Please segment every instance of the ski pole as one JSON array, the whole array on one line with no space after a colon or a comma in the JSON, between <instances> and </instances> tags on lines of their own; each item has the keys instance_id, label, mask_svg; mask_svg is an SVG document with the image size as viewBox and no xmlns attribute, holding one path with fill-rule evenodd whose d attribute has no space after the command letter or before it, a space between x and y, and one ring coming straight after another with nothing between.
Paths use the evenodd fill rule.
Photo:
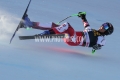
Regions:
<instances>
[{"instance_id":1,"label":"ski pole","mask_svg":"<svg viewBox=\"0 0 120 80\"><path fill-rule=\"evenodd\" d=\"M69 16L58 22L55 24L59 24L69 18L74 16L78 16L78 14L74 14L70 16Z\"/></svg>"}]
</instances>

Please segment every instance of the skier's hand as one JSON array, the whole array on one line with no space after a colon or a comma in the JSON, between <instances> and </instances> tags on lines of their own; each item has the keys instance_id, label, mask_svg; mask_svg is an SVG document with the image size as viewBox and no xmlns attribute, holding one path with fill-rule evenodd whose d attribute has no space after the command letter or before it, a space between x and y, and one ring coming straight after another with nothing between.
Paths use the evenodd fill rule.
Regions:
<instances>
[{"instance_id":1,"label":"skier's hand","mask_svg":"<svg viewBox=\"0 0 120 80\"><path fill-rule=\"evenodd\" d=\"M94 51L95 50L97 50L101 49L101 45L99 44L97 44L93 46Z\"/></svg>"},{"instance_id":2,"label":"skier's hand","mask_svg":"<svg viewBox=\"0 0 120 80\"><path fill-rule=\"evenodd\" d=\"M82 19L85 18L86 14L86 12L78 12L78 17L81 17Z\"/></svg>"}]
</instances>

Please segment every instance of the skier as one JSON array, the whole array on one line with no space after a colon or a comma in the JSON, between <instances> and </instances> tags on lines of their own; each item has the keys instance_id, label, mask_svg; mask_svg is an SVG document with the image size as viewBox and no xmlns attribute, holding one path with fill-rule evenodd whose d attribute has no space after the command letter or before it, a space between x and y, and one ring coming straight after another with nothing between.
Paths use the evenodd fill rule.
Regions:
<instances>
[{"instance_id":1,"label":"skier","mask_svg":"<svg viewBox=\"0 0 120 80\"><path fill-rule=\"evenodd\" d=\"M28 27L31 28L44 30L46 30L42 33L38 35L43 35L56 34L67 33L69 36L69 38L66 38L64 39L67 44L71 46L76 46L91 47L95 50L97 50L101 49L101 47L105 45L105 36L110 35L113 33L114 29L113 25L111 23L107 22L102 24L98 30L92 29L89 24L86 18L86 12L79 12L78 15L79 18L81 18L85 29L82 31L75 31L71 25L69 24L71 23L65 22L64 24L60 25L56 24L53 22L47 24L43 24L38 22L33 22L29 20L31 19L29 19L27 14L26 13L25 18L23 24L22 23L21 27L28 28Z\"/></svg>"}]
</instances>

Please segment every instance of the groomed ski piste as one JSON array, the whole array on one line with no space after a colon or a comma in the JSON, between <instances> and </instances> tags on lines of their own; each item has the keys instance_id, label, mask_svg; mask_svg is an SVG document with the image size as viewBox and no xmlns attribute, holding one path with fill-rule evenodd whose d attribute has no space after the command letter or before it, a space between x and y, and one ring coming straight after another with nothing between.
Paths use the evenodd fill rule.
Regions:
<instances>
[{"instance_id":1,"label":"groomed ski piste","mask_svg":"<svg viewBox=\"0 0 120 80\"><path fill-rule=\"evenodd\" d=\"M102 23L106 22L110 22L114 25L115 29L114 33L110 36L106 37L106 44L101 50L97 51L93 55L91 52L91 48L79 47L75 47L69 46L63 42L35 42L35 40L25 40L23 41L19 40L18 36L28 35L32 35L37 34L43 32L42 30L37 30L33 29L29 30L21 29L18 31L11 44L9 44L10 39L12 35L19 23L27 5L29 1L30 0L1 0L0 3L0 80L119 80L120 78L120 58L119 47L120 43L119 32L120 29L119 24L120 17L119 16L120 10L119 12L120 4L119 6L120 1L118 0L68 0L32 0L29 8L28 13L29 16L32 21L37 21L42 23L57 22L72 14L76 14L80 11L84 11L88 14L86 16L91 27L97 29L101 26ZM75 30L80 30L80 31L84 29L83 26L81 19L77 17L72 17L63 22L69 22L73 26Z\"/></svg>"}]
</instances>

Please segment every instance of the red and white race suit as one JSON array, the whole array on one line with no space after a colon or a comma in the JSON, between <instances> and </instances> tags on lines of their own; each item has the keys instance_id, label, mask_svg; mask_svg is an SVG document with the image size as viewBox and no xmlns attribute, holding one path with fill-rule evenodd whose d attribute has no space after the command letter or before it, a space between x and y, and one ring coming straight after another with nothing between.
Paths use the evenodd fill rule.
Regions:
<instances>
[{"instance_id":1,"label":"red and white race suit","mask_svg":"<svg viewBox=\"0 0 120 80\"><path fill-rule=\"evenodd\" d=\"M65 38L64 41L66 43L69 45L74 46L80 46L93 47L93 45L98 44L102 45L102 47L105 43L105 39L104 36L96 36L97 33L96 30L91 29L89 26L87 27L85 27L84 31L75 31L70 24L66 22L66 23L63 24L58 27L54 27L52 28L56 34L67 33L69 36L69 38ZM84 26L88 25L88 23L85 23L84 21Z\"/></svg>"}]
</instances>

